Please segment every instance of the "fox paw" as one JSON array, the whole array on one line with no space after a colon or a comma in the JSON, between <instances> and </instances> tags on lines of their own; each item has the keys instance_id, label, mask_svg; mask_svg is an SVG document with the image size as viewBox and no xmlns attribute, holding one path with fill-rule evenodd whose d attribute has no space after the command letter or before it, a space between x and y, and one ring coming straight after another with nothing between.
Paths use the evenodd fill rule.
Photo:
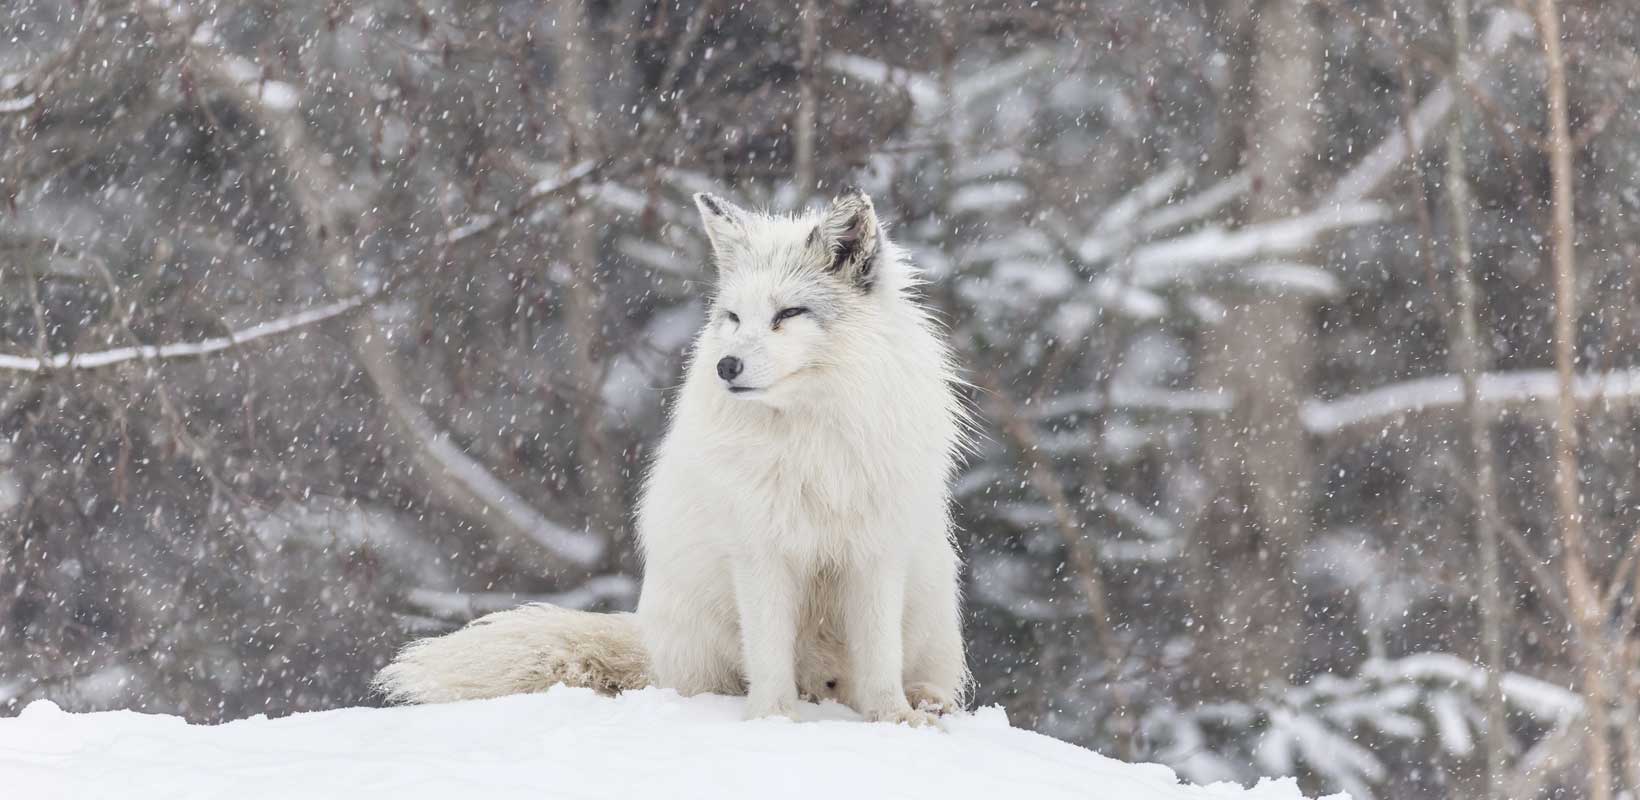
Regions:
<instances>
[{"instance_id":1,"label":"fox paw","mask_svg":"<svg viewBox=\"0 0 1640 800\"><path fill-rule=\"evenodd\" d=\"M745 709L745 720L751 720L782 717L797 722L796 703L795 696L760 697L749 697Z\"/></svg>"},{"instance_id":2,"label":"fox paw","mask_svg":"<svg viewBox=\"0 0 1640 800\"><path fill-rule=\"evenodd\" d=\"M914 683L906 686L905 692L908 703L912 708L940 716L955 712L959 708L952 694L930 683Z\"/></svg>"},{"instance_id":3,"label":"fox paw","mask_svg":"<svg viewBox=\"0 0 1640 800\"><path fill-rule=\"evenodd\" d=\"M927 727L940 727L938 717L931 712L906 706L899 708L893 708L874 711L865 714L867 720L875 722L885 722L893 724L904 724L914 728Z\"/></svg>"}]
</instances>

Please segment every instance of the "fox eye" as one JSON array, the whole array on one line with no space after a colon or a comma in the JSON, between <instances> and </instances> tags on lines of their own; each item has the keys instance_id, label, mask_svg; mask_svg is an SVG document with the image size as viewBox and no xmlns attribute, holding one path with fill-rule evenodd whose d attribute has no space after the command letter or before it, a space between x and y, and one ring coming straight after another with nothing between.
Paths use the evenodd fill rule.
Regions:
<instances>
[{"instance_id":1,"label":"fox eye","mask_svg":"<svg viewBox=\"0 0 1640 800\"><path fill-rule=\"evenodd\" d=\"M783 321L806 313L810 310L805 307L790 307L781 310L776 315L773 322L777 324Z\"/></svg>"},{"instance_id":2,"label":"fox eye","mask_svg":"<svg viewBox=\"0 0 1640 800\"><path fill-rule=\"evenodd\" d=\"M728 320L733 323L737 325L741 322L739 318L735 313L729 311L725 311L725 315Z\"/></svg>"}]
</instances>

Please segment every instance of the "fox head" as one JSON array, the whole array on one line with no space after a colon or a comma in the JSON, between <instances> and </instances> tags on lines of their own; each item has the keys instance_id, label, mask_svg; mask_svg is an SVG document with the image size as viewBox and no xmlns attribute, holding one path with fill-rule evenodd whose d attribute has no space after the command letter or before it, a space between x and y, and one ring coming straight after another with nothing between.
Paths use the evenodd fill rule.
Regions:
<instances>
[{"instance_id":1,"label":"fox head","mask_svg":"<svg viewBox=\"0 0 1640 800\"><path fill-rule=\"evenodd\" d=\"M848 190L820 213L794 217L778 217L748 211L710 194L695 196L712 249L717 275L715 291L695 356L702 367L714 373L720 389L733 397L779 407L810 394L803 387L819 379L847 353L836 340L858 315L875 305L876 294L889 288L880 285L887 248L871 200L859 190Z\"/></svg>"}]
</instances>

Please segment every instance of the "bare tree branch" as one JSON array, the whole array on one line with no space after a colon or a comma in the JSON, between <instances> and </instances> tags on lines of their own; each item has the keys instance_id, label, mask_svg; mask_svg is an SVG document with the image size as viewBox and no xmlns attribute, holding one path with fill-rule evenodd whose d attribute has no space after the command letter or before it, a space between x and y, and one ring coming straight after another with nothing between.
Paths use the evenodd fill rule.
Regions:
<instances>
[{"instance_id":1,"label":"bare tree branch","mask_svg":"<svg viewBox=\"0 0 1640 800\"><path fill-rule=\"evenodd\" d=\"M438 429L405 388L388 335L367 314L358 318L353 338L355 353L377 389L397 433L414 457L426 492L472 521L506 552L546 566L582 570L598 563L605 551L605 538L590 532L567 529L545 518ZM341 216L344 203L343 183L332 171L326 158L309 142L303 119L297 111L299 96L295 87L267 82L253 63L224 52L207 26L197 26L191 38L188 57L205 81L232 97L238 106L261 125L276 153L297 206L322 259L334 290L359 293L364 282L357 273ZM173 26L191 23L169 5L157 9Z\"/></svg>"},{"instance_id":2,"label":"bare tree branch","mask_svg":"<svg viewBox=\"0 0 1640 800\"><path fill-rule=\"evenodd\" d=\"M372 297L361 295L253 325L226 335L192 342L123 347L85 353L60 353L37 357L29 357L0 354L0 369L27 372L45 372L75 369L95 369L137 360L147 361L199 357L239 347L260 339L289 332L339 316L368 304Z\"/></svg>"},{"instance_id":3,"label":"bare tree branch","mask_svg":"<svg viewBox=\"0 0 1640 800\"><path fill-rule=\"evenodd\" d=\"M478 215L469 221L438 236L437 243L441 245L453 245L466 242L522 217L539 204L577 189L587 181L598 176L606 162L586 160L556 174L539 181L530 188L520 200L504 210L496 213Z\"/></svg>"}]
</instances>

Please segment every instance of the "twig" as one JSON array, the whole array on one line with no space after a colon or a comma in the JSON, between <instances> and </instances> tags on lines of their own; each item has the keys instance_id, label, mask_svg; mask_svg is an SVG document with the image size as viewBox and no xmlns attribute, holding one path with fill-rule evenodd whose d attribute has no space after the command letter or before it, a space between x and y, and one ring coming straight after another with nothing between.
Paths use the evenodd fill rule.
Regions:
<instances>
[{"instance_id":1,"label":"twig","mask_svg":"<svg viewBox=\"0 0 1640 800\"><path fill-rule=\"evenodd\" d=\"M1463 141L1470 110L1460 101L1446 137L1446 186L1453 231L1453 278L1455 293L1450 306L1458 318L1457 332L1449 336L1453 340L1452 355L1462 377L1468 437L1477 490L1473 516L1479 541L1482 648L1486 679L1483 702L1486 710L1485 739L1485 780L1489 800L1504 800L1501 790L1508 739L1501 676L1505 668L1503 627L1509 609L1502 595L1501 556L1494 457L1489 420L1482 412L1478 381L1483 359L1478 317L1478 294L1473 275L1469 212L1469 186ZM1467 0L1451 0L1454 54L1461 83L1467 78L1470 9ZM1433 236L1425 244L1433 249Z\"/></svg>"},{"instance_id":2,"label":"twig","mask_svg":"<svg viewBox=\"0 0 1640 800\"><path fill-rule=\"evenodd\" d=\"M663 102L672 103L676 98L672 95L682 70L688 64L688 55L704 31L706 19L716 12L716 8L720 0L703 0L696 8L686 24L685 30L670 52L665 71L659 83L659 95Z\"/></svg>"},{"instance_id":3,"label":"twig","mask_svg":"<svg viewBox=\"0 0 1640 800\"><path fill-rule=\"evenodd\" d=\"M1533 585L1563 619L1569 617L1570 609L1559 580L1550 570L1547 559L1538 554L1519 529L1500 515L1496 520L1497 528L1503 542L1507 544L1531 574ZM1464 491L1471 503L1478 504L1484 500L1473 478L1454 469L1451 476L1457 486Z\"/></svg>"},{"instance_id":4,"label":"twig","mask_svg":"<svg viewBox=\"0 0 1640 800\"><path fill-rule=\"evenodd\" d=\"M502 212L479 215L466 224L453 228L438 236L436 241L441 247L467 242L483 234L498 230L502 223L514 223L539 204L577 189L588 181L604 176L610 162L606 160L586 160L573 166L556 176L539 181L526 192L523 198Z\"/></svg>"},{"instance_id":5,"label":"twig","mask_svg":"<svg viewBox=\"0 0 1640 800\"><path fill-rule=\"evenodd\" d=\"M1621 598L1623 590L1629 583L1630 573L1640 567L1640 532L1632 535L1614 572L1611 582L1601 600L1601 618L1609 617ZM1636 590L1640 592L1640 584L1636 584Z\"/></svg>"}]
</instances>

